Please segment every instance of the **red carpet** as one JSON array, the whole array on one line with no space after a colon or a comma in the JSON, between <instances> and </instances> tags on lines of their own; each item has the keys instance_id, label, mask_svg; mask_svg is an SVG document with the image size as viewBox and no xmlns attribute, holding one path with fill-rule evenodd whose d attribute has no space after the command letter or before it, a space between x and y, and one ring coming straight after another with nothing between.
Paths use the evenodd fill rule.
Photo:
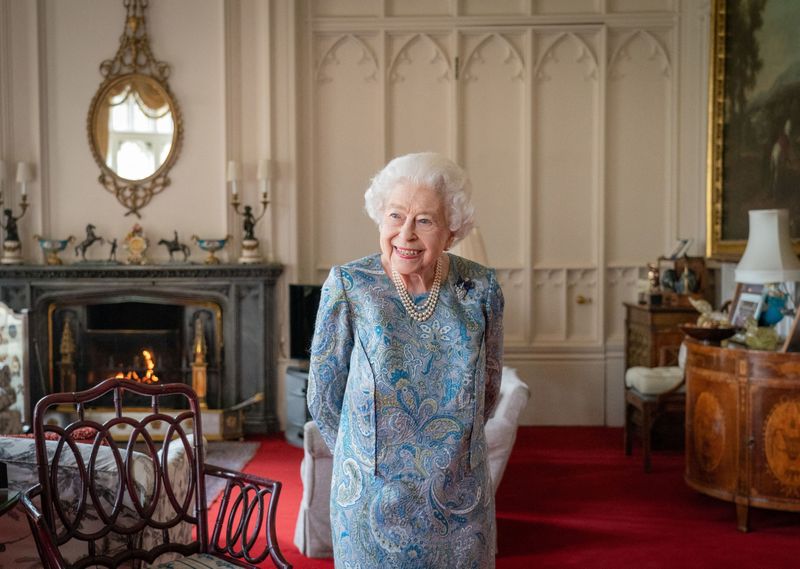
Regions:
<instances>
[{"instance_id":1,"label":"red carpet","mask_svg":"<svg viewBox=\"0 0 800 569\"><path fill-rule=\"evenodd\" d=\"M640 449L635 448L632 458L622 452L622 429L586 427L521 427L513 454L497 494L499 545L497 569L564 568L708 569L737 567L775 569L798 567L797 551L800 546L800 514L751 508L751 533L738 533L734 505L705 496L688 488L683 481L683 455L679 452L654 452L652 473L643 474ZM283 490L278 511L278 536L283 553L297 569L333 569L332 560L305 559L292 544L301 491L299 473L302 450L292 447L279 437L268 437L245 470L283 481Z\"/></svg>"}]
</instances>

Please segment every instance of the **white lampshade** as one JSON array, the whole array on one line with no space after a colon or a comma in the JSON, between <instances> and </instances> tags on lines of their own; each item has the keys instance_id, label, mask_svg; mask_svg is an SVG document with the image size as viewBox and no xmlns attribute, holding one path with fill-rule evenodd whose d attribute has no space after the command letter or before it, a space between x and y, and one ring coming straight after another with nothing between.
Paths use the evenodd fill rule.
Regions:
<instances>
[{"instance_id":1,"label":"white lampshade","mask_svg":"<svg viewBox=\"0 0 800 569\"><path fill-rule=\"evenodd\" d=\"M452 247L452 252L457 255L473 261L488 267L488 258L482 236L476 225L472 230L460 241Z\"/></svg>"},{"instance_id":2,"label":"white lampshade","mask_svg":"<svg viewBox=\"0 0 800 569\"><path fill-rule=\"evenodd\" d=\"M271 160L267 159L259 159L257 167L257 180L270 180L272 177L272 164Z\"/></svg>"},{"instance_id":3,"label":"white lampshade","mask_svg":"<svg viewBox=\"0 0 800 569\"><path fill-rule=\"evenodd\" d=\"M240 176L239 169L239 162L232 160L228 162L227 171L227 181L232 182L238 181Z\"/></svg>"},{"instance_id":4,"label":"white lampshade","mask_svg":"<svg viewBox=\"0 0 800 569\"><path fill-rule=\"evenodd\" d=\"M787 209L776 209L772 210L749 210L749 236L745 251L735 270L735 282L761 284L796 281L800 281L800 262L793 249L789 229L789 215Z\"/></svg>"},{"instance_id":5,"label":"white lampshade","mask_svg":"<svg viewBox=\"0 0 800 569\"><path fill-rule=\"evenodd\" d=\"M16 177L16 183L25 183L31 181L33 177L32 173L32 169L30 164L25 162L18 162L17 166Z\"/></svg>"}]
</instances>

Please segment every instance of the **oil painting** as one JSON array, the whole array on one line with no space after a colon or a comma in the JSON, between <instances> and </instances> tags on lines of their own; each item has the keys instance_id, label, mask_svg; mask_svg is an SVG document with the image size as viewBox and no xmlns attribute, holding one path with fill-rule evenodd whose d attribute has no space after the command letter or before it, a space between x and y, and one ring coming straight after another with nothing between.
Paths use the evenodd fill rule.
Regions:
<instances>
[{"instance_id":1,"label":"oil painting","mask_svg":"<svg viewBox=\"0 0 800 569\"><path fill-rule=\"evenodd\" d=\"M793 239L800 238L800 33L800 3L795 0L715 0L712 18L712 47L709 140L709 183L707 253L710 257L734 261L740 257L748 236L748 211L752 209L788 208L790 213L790 231Z\"/></svg>"}]
</instances>

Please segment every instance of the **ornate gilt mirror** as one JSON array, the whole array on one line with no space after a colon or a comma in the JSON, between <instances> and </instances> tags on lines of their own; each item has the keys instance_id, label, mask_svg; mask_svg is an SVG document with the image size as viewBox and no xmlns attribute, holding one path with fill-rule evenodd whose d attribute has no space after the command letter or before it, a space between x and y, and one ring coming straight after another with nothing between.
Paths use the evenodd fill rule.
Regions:
<instances>
[{"instance_id":1,"label":"ornate gilt mirror","mask_svg":"<svg viewBox=\"0 0 800 569\"><path fill-rule=\"evenodd\" d=\"M101 62L100 71L104 78L90 105L87 123L89 143L93 156L101 171L98 181L128 209L127 213L141 217L140 210L150 202L153 196L162 191L171 183L168 173L176 162L182 142L183 128L179 107L167 81L170 71L169 65L154 58L147 34L145 14L149 0L122 0L126 10L125 28L115 57Z\"/></svg>"}]
</instances>

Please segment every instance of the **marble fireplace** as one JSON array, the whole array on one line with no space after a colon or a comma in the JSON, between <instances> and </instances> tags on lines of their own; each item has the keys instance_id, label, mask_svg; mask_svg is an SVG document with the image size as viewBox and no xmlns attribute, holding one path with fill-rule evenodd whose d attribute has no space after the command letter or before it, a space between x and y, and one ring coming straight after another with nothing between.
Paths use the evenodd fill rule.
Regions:
<instances>
[{"instance_id":1,"label":"marble fireplace","mask_svg":"<svg viewBox=\"0 0 800 569\"><path fill-rule=\"evenodd\" d=\"M141 266L75 264L66 266L0 266L0 299L16 311L27 309L29 314L30 393L32 406L45 392L82 390L116 374L143 381L192 383L192 362L195 350L202 344L206 364L207 404L210 409L227 409L261 392L264 399L246 410L243 424L245 433L266 433L279 431L277 416L277 350L275 284L283 269L278 265L163 265Z\"/></svg>"}]
</instances>

